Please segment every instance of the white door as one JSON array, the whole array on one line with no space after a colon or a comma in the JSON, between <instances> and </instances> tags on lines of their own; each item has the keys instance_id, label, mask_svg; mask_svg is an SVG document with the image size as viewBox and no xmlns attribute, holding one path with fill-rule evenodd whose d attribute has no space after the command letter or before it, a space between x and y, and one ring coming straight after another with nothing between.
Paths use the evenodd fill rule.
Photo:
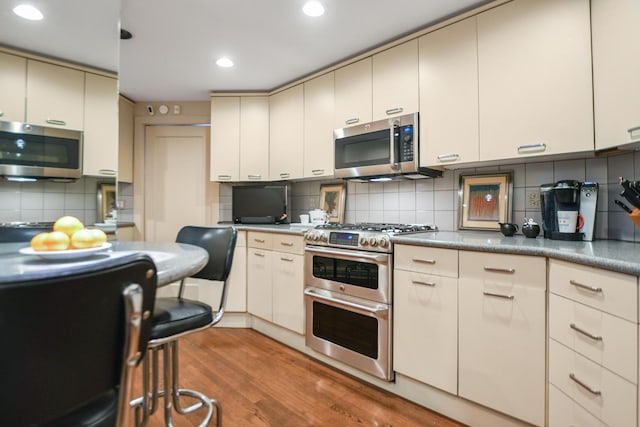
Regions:
<instances>
[{"instance_id":1,"label":"white door","mask_svg":"<svg viewBox=\"0 0 640 427\"><path fill-rule=\"evenodd\" d=\"M178 232L184 225L211 225L217 221L217 203L213 201L217 191L217 185L209 181L207 173L209 169L208 161L209 137L209 127L201 126L148 126L146 130L145 147L145 240L155 242L174 242Z\"/></svg>"}]
</instances>

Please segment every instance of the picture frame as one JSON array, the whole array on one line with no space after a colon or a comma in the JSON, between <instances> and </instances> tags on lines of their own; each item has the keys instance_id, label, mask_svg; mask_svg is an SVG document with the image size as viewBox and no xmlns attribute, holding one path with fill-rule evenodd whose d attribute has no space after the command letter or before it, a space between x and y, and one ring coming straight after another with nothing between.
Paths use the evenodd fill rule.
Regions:
<instances>
[{"instance_id":1,"label":"picture frame","mask_svg":"<svg viewBox=\"0 0 640 427\"><path fill-rule=\"evenodd\" d=\"M320 200L319 207L328 214L328 223L344 223L346 194L346 183L339 183L335 184L322 184L320 188Z\"/></svg>"},{"instance_id":2,"label":"picture frame","mask_svg":"<svg viewBox=\"0 0 640 427\"><path fill-rule=\"evenodd\" d=\"M486 230L500 230L500 223L511 222L512 215L513 171L499 173L464 175L460 175L459 200L459 229Z\"/></svg>"},{"instance_id":3,"label":"picture frame","mask_svg":"<svg viewBox=\"0 0 640 427\"><path fill-rule=\"evenodd\" d=\"M110 183L99 183L97 190L97 222L101 223L108 219L110 212L116 208L116 184Z\"/></svg>"}]
</instances>

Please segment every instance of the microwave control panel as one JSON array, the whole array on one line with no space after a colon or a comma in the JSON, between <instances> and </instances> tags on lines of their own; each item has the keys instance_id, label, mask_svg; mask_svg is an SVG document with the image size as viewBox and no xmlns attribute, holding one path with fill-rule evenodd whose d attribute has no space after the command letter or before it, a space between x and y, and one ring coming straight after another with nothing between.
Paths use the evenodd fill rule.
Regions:
<instances>
[{"instance_id":1,"label":"microwave control panel","mask_svg":"<svg viewBox=\"0 0 640 427\"><path fill-rule=\"evenodd\" d=\"M396 140L396 144L400 147L400 162L408 162L414 160L414 146L413 142L414 130L413 125L407 125L403 126L399 126L395 129L394 136Z\"/></svg>"}]
</instances>

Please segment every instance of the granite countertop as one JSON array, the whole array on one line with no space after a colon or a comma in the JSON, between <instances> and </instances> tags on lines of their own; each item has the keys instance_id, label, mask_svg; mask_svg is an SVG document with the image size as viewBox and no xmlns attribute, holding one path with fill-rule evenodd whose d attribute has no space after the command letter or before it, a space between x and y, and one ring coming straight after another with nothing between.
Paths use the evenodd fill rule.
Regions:
<instances>
[{"instance_id":1,"label":"granite countertop","mask_svg":"<svg viewBox=\"0 0 640 427\"><path fill-rule=\"evenodd\" d=\"M232 225L239 230L253 231L270 232L276 233L291 234L302 235L308 230L316 226L313 224L307 224L293 223L291 224L228 224Z\"/></svg>"},{"instance_id":2,"label":"granite countertop","mask_svg":"<svg viewBox=\"0 0 640 427\"><path fill-rule=\"evenodd\" d=\"M112 260L135 253L143 253L149 255L156 265L158 277L158 286L164 286L196 273L208 262L208 253L200 247L185 244L173 243L129 242L112 242L112 247L106 251L97 253L85 258L74 260L46 260L34 255L24 255L18 252L22 248L28 247L29 243L0 243L0 284L18 280L23 281L54 275L66 275L90 267L100 268L109 266Z\"/></svg>"},{"instance_id":3,"label":"granite countertop","mask_svg":"<svg viewBox=\"0 0 640 427\"><path fill-rule=\"evenodd\" d=\"M499 232L462 231L454 232L439 231L404 235L396 235L391 238L392 242L414 245L489 252L542 256L634 275L640 275L640 243L609 240L598 240L591 242L577 242L546 239L540 236L536 238L527 238L521 235L506 237Z\"/></svg>"}]
</instances>

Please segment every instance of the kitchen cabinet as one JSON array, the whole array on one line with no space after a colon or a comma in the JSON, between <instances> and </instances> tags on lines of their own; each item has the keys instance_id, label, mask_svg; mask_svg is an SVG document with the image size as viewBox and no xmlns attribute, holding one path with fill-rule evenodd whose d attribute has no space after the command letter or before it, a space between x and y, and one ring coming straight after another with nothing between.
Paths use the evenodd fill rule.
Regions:
<instances>
[{"instance_id":1,"label":"kitchen cabinet","mask_svg":"<svg viewBox=\"0 0 640 427\"><path fill-rule=\"evenodd\" d=\"M335 70L335 115L334 128L343 128L351 125L367 123L372 121L372 62L371 57L369 57Z\"/></svg>"},{"instance_id":2,"label":"kitchen cabinet","mask_svg":"<svg viewBox=\"0 0 640 427\"><path fill-rule=\"evenodd\" d=\"M10 121L25 122L25 116L26 80L26 68L27 60L21 57L0 52L0 92L2 95L0 99L0 121Z\"/></svg>"},{"instance_id":3,"label":"kitchen cabinet","mask_svg":"<svg viewBox=\"0 0 640 427\"><path fill-rule=\"evenodd\" d=\"M118 91L116 79L89 73L85 73L83 156L83 174L93 176L116 177L118 169L119 120L118 103Z\"/></svg>"},{"instance_id":4,"label":"kitchen cabinet","mask_svg":"<svg viewBox=\"0 0 640 427\"><path fill-rule=\"evenodd\" d=\"M268 173L269 167L269 101L267 96L246 96L238 97L212 97L211 102L211 141L210 180L215 181L265 181L269 179Z\"/></svg>"},{"instance_id":5,"label":"kitchen cabinet","mask_svg":"<svg viewBox=\"0 0 640 427\"><path fill-rule=\"evenodd\" d=\"M381 120L399 115L417 112L419 107L418 46L418 39L413 39L372 56L372 104L373 108L372 115L372 120Z\"/></svg>"},{"instance_id":6,"label":"kitchen cabinet","mask_svg":"<svg viewBox=\"0 0 640 427\"><path fill-rule=\"evenodd\" d=\"M333 140L334 118L334 73L332 72L304 82L304 136L303 159L303 177L332 177L334 173L334 147Z\"/></svg>"},{"instance_id":7,"label":"kitchen cabinet","mask_svg":"<svg viewBox=\"0 0 640 427\"><path fill-rule=\"evenodd\" d=\"M545 382L546 334L546 259L542 257L459 251L459 395L465 398L538 426L545 425L545 414L546 386Z\"/></svg>"},{"instance_id":8,"label":"kitchen cabinet","mask_svg":"<svg viewBox=\"0 0 640 427\"><path fill-rule=\"evenodd\" d=\"M410 246L397 244L394 248L395 267L394 272L394 294L393 298L394 314L393 332L394 340L394 371L410 377L453 394L457 394L458 370L458 250Z\"/></svg>"},{"instance_id":9,"label":"kitchen cabinet","mask_svg":"<svg viewBox=\"0 0 640 427\"><path fill-rule=\"evenodd\" d=\"M636 425L636 415L638 404L638 301L637 277L556 260L549 260L549 407L550 415L560 413L574 421L582 411L574 411L566 415L567 408L581 407L595 418L592 424L617 425Z\"/></svg>"},{"instance_id":10,"label":"kitchen cabinet","mask_svg":"<svg viewBox=\"0 0 640 427\"><path fill-rule=\"evenodd\" d=\"M247 306L249 313L301 334L304 332L303 278L303 254L304 250L303 237L295 235L249 231L247 237Z\"/></svg>"},{"instance_id":11,"label":"kitchen cabinet","mask_svg":"<svg viewBox=\"0 0 640 427\"><path fill-rule=\"evenodd\" d=\"M118 120L119 134L118 159L118 181L122 182L133 183L133 150L134 128L134 104L124 97L120 96L118 106L119 122Z\"/></svg>"},{"instance_id":12,"label":"kitchen cabinet","mask_svg":"<svg viewBox=\"0 0 640 427\"><path fill-rule=\"evenodd\" d=\"M476 17L472 17L427 34L419 39L420 115L420 140L424 142L421 146L420 155L420 166L439 166L458 163L479 161L478 61L477 54Z\"/></svg>"},{"instance_id":13,"label":"kitchen cabinet","mask_svg":"<svg viewBox=\"0 0 640 427\"><path fill-rule=\"evenodd\" d=\"M633 141L640 142L640 99L637 95L640 91L640 42L640 25L640 9L636 0L591 0L591 12L594 98L595 142L595 149L605 149Z\"/></svg>"},{"instance_id":14,"label":"kitchen cabinet","mask_svg":"<svg viewBox=\"0 0 640 427\"><path fill-rule=\"evenodd\" d=\"M304 92L303 85L299 84L269 97L269 174L271 180L297 179L303 177L304 101Z\"/></svg>"},{"instance_id":15,"label":"kitchen cabinet","mask_svg":"<svg viewBox=\"0 0 640 427\"><path fill-rule=\"evenodd\" d=\"M26 112L26 121L31 124L84 131L84 116L85 75L82 71L29 59L27 63L27 76L26 91L27 95Z\"/></svg>"},{"instance_id":16,"label":"kitchen cabinet","mask_svg":"<svg viewBox=\"0 0 640 427\"><path fill-rule=\"evenodd\" d=\"M586 151L594 149L589 0L543 0L537 1L515 0L477 15L478 36L480 160L509 159L544 154L554 154Z\"/></svg>"}]
</instances>

